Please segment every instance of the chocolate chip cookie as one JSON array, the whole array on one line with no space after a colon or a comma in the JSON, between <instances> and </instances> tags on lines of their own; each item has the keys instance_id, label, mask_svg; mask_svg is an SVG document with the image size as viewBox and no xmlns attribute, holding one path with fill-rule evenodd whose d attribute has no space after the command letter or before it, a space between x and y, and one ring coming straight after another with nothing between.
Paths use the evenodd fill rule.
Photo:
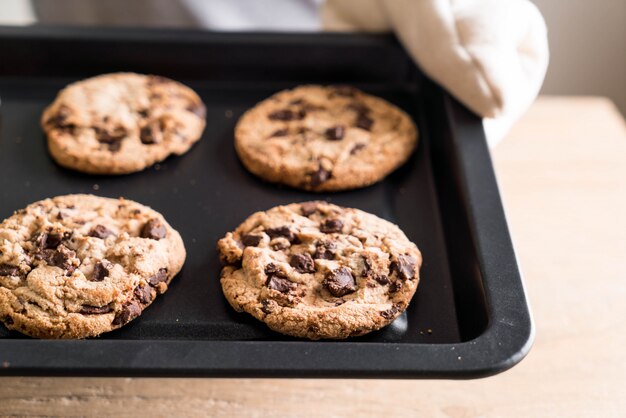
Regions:
<instances>
[{"instance_id":1,"label":"chocolate chip cookie","mask_svg":"<svg viewBox=\"0 0 626 418\"><path fill-rule=\"evenodd\" d=\"M119 328L137 317L161 294L166 291L171 280L181 270L186 254L181 236L155 211L131 200L103 198L90 195L66 195L36 202L16 212L0 224L0 320L6 327L36 338L82 338L95 336Z\"/></svg>"},{"instance_id":2,"label":"chocolate chip cookie","mask_svg":"<svg viewBox=\"0 0 626 418\"><path fill-rule=\"evenodd\" d=\"M276 207L264 212L257 212L217 243L223 265L221 280L224 295L235 310L247 312L265 323L273 330L296 337L337 339L362 335L385 326L391 322L406 309L417 288L422 257L419 250L396 225L360 210L315 201Z\"/></svg>"},{"instance_id":3,"label":"chocolate chip cookie","mask_svg":"<svg viewBox=\"0 0 626 418\"><path fill-rule=\"evenodd\" d=\"M174 154L183 155L200 138L205 126L205 107L196 93L182 84L160 76L150 76L131 73L117 73L98 76L71 84L60 92L53 103L44 111L41 122L48 139L48 147L52 156L60 165L83 172L97 174L123 174L139 171Z\"/></svg>"},{"instance_id":4,"label":"chocolate chip cookie","mask_svg":"<svg viewBox=\"0 0 626 418\"><path fill-rule=\"evenodd\" d=\"M363 187L379 181L401 165L409 158L417 143L417 129L410 117L398 108L384 100L367 94L348 86L323 86L307 85L280 92L258 104L243 115L236 126L235 135L235 146L240 159L248 170L266 180L312 191L336 191Z\"/></svg>"}]
</instances>

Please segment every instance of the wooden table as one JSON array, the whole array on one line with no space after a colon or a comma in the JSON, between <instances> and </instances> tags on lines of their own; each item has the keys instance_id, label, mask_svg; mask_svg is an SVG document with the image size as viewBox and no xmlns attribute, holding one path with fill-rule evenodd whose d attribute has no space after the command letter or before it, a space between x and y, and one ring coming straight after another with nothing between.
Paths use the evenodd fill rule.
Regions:
<instances>
[{"instance_id":1,"label":"wooden table","mask_svg":"<svg viewBox=\"0 0 626 418\"><path fill-rule=\"evenodd\" d=\"M298 380L208 379L162 379L0 378L0 414L33 415L145 415L168 416L201 415L252 416L380 416L483 417L626 416L626 126L622 117L608 100L597 98L541 97L493 153L502 193L536 323L536 341L528 357L511 370L493 377L471 381Z\"/></svg>"}]
</instances>

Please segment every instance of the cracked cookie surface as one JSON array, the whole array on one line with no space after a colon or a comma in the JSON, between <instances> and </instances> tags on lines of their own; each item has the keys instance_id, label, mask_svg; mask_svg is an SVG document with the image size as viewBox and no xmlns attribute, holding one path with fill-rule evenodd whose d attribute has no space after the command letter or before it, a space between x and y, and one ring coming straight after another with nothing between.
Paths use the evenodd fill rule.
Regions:
<instances>
[{"instance_id":1,"label":"cracked cookie surface","mask_svg":"<svg viewBox=\"0 0 626 418\"><path fill-rule=\"evenodd\" d=\"M403 111L383 99L366 94L352 87L307 85L280 92L261 102L242 116L235 129L235 148L241 160L248 170L266 180L312 191L336 191L363 187L379 181L401 165L409 158L417 143L417 129L410 117Z\"/></svg>"},{"instance_id":2,"label":"cracked cookie surface","mask_svg":"<svg viewBox=\"0 0 626 418\"><path fill-rule=\"evenodd\" d=\"M43 113L41 123L48 139L48 148L53 158L62 166L84 172L96 174L123 174L139 171L174 154L178 155L185 154L200 137L205 126L205 106L195 92L186 86L164 77L129 73L117 73L101 75L74 83L61 90L54 101Z\"/></svg>"},{"instance_id":3,"label":"cracked cookie surface","mask_svg":"<svg viewBox=\"0 0 626 418\"><path fill-rule=\"evenodd\" d=\"M319 201L314 201L275 207L267 211L254 213L234 231L229 233L217 243L222 263L221 283L224 295L235 310L247 312L274 330L288 335L313 339L337 339L362 335L388 325L406 309L417 288L422 257L418 249L396 225L360 210L345 208Z\"/></svg>"},{"instance_id":4,"label":"cracked cookie surface","mask_svg":"<svg viewBox=\"0 0 626 418\"><path fill-rule=\"evenodd\" d=\"M186 254L182 238L165 220L161 214L143 205L129 200L104 198L91 195L66 195L36 202L16 212L0 224L0 319L6 327L36 338L82 338L95 336L118 328L133 320L161 294L166 291L171 280L181 270Z\"/></svg>"}]
</instances>

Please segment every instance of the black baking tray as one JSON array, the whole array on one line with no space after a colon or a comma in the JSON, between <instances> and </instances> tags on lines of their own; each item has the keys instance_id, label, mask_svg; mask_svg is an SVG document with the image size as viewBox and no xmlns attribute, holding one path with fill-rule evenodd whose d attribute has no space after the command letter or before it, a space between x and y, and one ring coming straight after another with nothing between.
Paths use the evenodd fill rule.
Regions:
<instances>
[{"instance_id":1,"label":"black baking tray","mask_svg":"<svg viewBox=\"0 0 626 418\"><path fill-rule=\"evenodd\" d=\"M186 264L169 289L141 317L121 329L93 339L78 341L33 340L0 327L0 375L127 376L467 378L496 374L518 363L531 347L533 327L480 119L423 76L394 38L386 35L312 34L223 34L194 31L25 27L0 29L0 219L36 200L67 193L92 193L102 196L130 198L159 210L183 237L188 253ZM263 324L230 308L221 293L216 241L253 212L288 203L322 198L340 205L359 208L398 224L424 253L421 284L407 311L386 329L346 341L306 341L275 334ZM350 84L395 103L413 117L420 130L419 148L407 164L376 185L359 190L329 194L315 194L269 184L249 174L238 161L233 146L233 129L241 113L276 91L303 83ZM179 80L195 89L207 105L207 127L200 142L182 157L173 157L140 173L115 177L84 175L57 166L48 155L39 122L42 110L65 84L90 76L119 71L159 74Z\"/></svg>"}]
</instances>

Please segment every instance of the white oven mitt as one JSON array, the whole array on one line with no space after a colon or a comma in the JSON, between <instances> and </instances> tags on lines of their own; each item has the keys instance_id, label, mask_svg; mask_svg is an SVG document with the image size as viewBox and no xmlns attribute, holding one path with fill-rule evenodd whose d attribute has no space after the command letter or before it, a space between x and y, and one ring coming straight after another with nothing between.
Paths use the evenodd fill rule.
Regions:
<instances>
[{"instance_id":1,"label":"white oven mitt","mask_svg":"<svg viewBox=\"0 0 626 418\"><path fill-rule=\"evenodd\" d=\"M490 145L494 145L508 130L512 124L530 105L538 93L545 75L549 57L545 22L536 7L529 0L327 0L322 7L322 20L325 31L361 31L376 32L393 30L423 71L444 87L471 110L485 118L485 127Z\"/></svg>"}]
</instances>

